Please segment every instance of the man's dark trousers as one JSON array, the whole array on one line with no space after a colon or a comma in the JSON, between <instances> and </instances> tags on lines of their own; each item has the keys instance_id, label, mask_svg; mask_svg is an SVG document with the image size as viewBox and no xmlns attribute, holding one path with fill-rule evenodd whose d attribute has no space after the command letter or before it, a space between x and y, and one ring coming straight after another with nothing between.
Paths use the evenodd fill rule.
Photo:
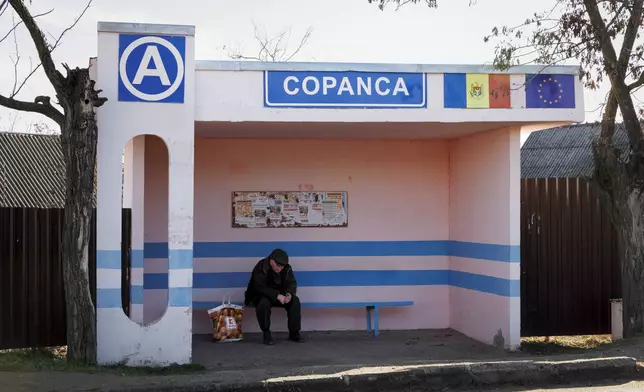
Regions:
<instances>
[{"instance_id":1,"label":"man's dark trousers","mask_svg":"<svg viewBox=\"0 0 644 392\"><path fill-rule=\"evenodd\" d=\"M284 308L287 312L288 324L288 329L290 333L298 333L301 329L301 306L299 298L297 296L293 295L289 303L282 304L278 301L273 301L269 298L265 296L261 296L255 303L256 316L260 327L263 332L270 331L270 325L271 311L272 307Z\"/></svg>"}]
</instances>

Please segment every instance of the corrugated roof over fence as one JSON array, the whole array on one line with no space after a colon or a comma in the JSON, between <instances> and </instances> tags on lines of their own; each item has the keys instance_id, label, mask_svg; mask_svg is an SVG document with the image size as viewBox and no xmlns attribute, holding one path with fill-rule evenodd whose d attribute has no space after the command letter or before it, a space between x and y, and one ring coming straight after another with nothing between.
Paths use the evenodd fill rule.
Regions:
<instances>
[{"instance_id":1,"label":"corrugated roof over fence","mask_svg":"<svg viewBox=\"0 0 644 392\"><path fill-rule=\"evenodd\" d=\"M65 170L59 135L44 135L9 133L0 133L0 207L62 208L64 206L65 188L64 182Z\"/></svg>"},{"instance_id":2,"label":"corrugated roof over fence","mask_svg":"<svg viewBox=\"0 0 644 392\"><path fill-rule=\"evenodd\" d=\"M592 150L592 142L600 133L600 123L585 123L552 128L531 133L521 149L521 178L565 178L588 177L593 176L594 164ZM617 147L623 150L628 149L628 140L622 124L618 124L614 137L614 142Z\"/></svg>"}]
</instances>

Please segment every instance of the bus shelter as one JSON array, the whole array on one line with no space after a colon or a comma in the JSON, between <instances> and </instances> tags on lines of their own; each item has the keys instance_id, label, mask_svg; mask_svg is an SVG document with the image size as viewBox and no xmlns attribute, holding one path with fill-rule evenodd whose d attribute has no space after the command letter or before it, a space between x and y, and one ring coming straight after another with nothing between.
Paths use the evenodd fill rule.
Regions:
<instances>
[{"instance_id":1,"label":"bus shelter","mask_svg":"<svg viewBox=\"0 0 644 392\"><path fill-rule=\"evenodd\" d=\"M192 335L212 333L206 308L223 300L241 303L253 264L278 247L288 252L299 284L298 296L305 303L396 302L409 305L379 308L380 330L452 328L479 341L513 350L520 345L520 136L523 129L584 120L583 90L575 67L523 66L502 73L480 65L433 65L338 63L275 63L195 60L195 27L189 26L98 22L98 57L91 59L91 71L107 102L98 112L97 295L98 362L103 363L153 364L190 363L192 356ZM364 330L365 312L358 307L311 307L303 309L302 330ZM122 208L131 209L130 317L123 312L121 300ZM244 315L244 332L259 331L252 310ZM286 329L284 312L274 312L274 330Z\"/></svg>"}]
</instances>

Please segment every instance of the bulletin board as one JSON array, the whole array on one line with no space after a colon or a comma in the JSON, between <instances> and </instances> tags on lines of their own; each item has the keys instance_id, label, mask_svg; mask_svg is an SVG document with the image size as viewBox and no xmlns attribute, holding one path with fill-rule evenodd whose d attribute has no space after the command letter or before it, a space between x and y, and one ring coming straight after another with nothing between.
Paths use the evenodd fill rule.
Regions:
<instances>
[{"instance_id":1,"label":"bulletin board","mask_svg":"<svg viewBox=\"0 0 644 392\"><path fill-rule=\"evenodd\" d=\"M305 227L348 227L347 200L347 192L335 191L331 192L311 191L234 191L232 195L232 228L282 228Z\"/></svg>"}]
</instances>

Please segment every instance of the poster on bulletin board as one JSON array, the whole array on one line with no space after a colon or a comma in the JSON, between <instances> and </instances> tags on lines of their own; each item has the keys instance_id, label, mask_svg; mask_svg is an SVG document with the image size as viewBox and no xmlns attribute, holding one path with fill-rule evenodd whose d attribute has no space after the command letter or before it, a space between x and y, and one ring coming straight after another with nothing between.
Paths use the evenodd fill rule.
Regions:
<instances>
[{"instance_id":1,"label":"poster on bulletin board","mask_svg":"<svg viewBox=\"0 0 644 392\"><path fill-rule=\"evenodd\" d=\"M232 228L277 228L300 227L348 227L347 200L347 192L336 191L332 192L310 191L234 191L232 195Z\"/></svg>"}]
</instances>

